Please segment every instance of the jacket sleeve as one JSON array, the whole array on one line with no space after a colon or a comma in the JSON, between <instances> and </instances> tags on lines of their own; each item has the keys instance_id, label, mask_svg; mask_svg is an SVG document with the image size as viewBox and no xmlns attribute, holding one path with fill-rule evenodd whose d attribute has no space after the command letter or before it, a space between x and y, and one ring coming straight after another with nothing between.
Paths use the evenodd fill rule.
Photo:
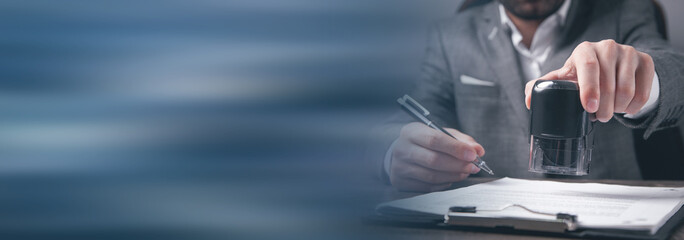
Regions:
<instances>
[{"instance_id":1,"label":"jacket sleeve","mask_svg":"<svg viewBox=\"0 0 684 240\"><path fill-rule=\"evenodd\" d=\"M622 43L633 46L639 51L649 54L654 62L655 70L659 77L660 87L660 94L656 109L648 115L640 119L628 119L621 116L615 118L627 127L646 129L643 138L647 138L655 131L676 126L684 109L684 78L684 55L674 50L657 30L654 4L650 1L630 0L628 1L621 1L618 25L618 34Z\"/></svg>"},{"instance_id":2,"label":"jacket sleeve","mask_svg":"<svg viewBox=\"0 0 684 240\"><path fill-rule=\"evenodd\" d=\"M429 31L425 55L422 65L420 79L416 81L410 96L420 103L430 111L430 117L436 124L444 126L456 126L456 121L455 108L452 78L448 62L442 42L442 37L439 25L435 24ZM397 111L381 125L375 128L371 133L372 142L367 152L368 161L372 162L380 177L385 181L389 183L389 177L384 169L384 161L385 155L391 145L399 136L401 128L414 120L407 114L402 111L397 106Z\"/></svg>"}]
</instances>

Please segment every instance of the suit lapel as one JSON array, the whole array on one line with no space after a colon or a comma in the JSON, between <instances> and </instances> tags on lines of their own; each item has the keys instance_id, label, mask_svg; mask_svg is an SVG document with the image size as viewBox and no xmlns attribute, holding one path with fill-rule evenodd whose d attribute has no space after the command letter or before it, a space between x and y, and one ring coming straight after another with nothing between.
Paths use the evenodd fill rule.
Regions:
<instances>
[{"instance_id":1,"label":"suit lapel","mask_svg":"<svg viewBox=\"0 0 684 240\"><path fill-rule=\"evenodd\" d=\"M589 18L583 17L587 15L591 8L590 6L587 6L586 1L579 1L575 0L570 7L567 17L565 26L563 28L560 37L552 49L548 59L542 64L541 69L542 75L559 68L563 66L572 53L575 47L585 40L579 37L584 29L586 29L587 22Z\"/></svg>"},{"instance_id":2,"label":"suit lapel","mask_svg":"<svg viewBox=\"0 0 684 240\"><path fill-rule=\"evenodd\" d=\"M529 113L524 104L524 85L527 79L523 80L516 52L510 39L509 30L505 30L500 23L498 5L498 1L493 1L483 7L483 12L477 21L477 36L483 52L487 59L492 72L494 73L511 108L515 119L522 131L527 134L529 122Z\"/></svg>"}]
</instances>

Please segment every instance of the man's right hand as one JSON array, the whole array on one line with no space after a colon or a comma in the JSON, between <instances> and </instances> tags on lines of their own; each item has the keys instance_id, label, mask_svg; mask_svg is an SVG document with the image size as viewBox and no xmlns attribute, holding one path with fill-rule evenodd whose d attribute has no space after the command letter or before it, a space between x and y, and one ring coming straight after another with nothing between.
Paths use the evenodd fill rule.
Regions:
<instances>
[{"instance_id":1,"label":"man's right hand","mask_svg":"<svg viewBox=\"0 0 684 240\"><path fill-rule=\"evenodd\" d=\"M437 130L431 128L421 123L414 122L406 125L402 128L400 136L392 149L392 159L390 169L390 182L401 191L417 191L426 192L442 190L448 188L451 184L466 179L469 175L481 171L472 163L477 155L482 157L485 153L484 148L471 137L454 129L445 129L458 139L455 139Z\"/></svg>"}]
</instances>

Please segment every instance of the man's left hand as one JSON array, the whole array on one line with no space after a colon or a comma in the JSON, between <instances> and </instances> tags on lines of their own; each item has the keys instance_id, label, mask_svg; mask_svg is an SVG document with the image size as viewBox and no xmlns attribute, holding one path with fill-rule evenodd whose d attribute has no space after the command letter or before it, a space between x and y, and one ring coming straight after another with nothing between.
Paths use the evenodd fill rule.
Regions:
<instances>
[{"instance_id":1,"label":"man's left hand","mask_svg":"<svg viewBox=\"0 0 684 240\"><path fill-rule=\"evenodd\" d=\"M638 51L632 46L619 44L612 40L604 40L599 42L584 42L577 46L562 68L550 72L538 79L541 80L569 80L578 82L581 102L585 110L589 113L595 113L595 118L602 122L610 121L614 113L624 113L635 114L640 111L649 98L655 72L653 60L648 54ZM525 91L527 108L529 109L531 100L530 94L536 80L527 83Z\"/></svg>"}]
</instances>

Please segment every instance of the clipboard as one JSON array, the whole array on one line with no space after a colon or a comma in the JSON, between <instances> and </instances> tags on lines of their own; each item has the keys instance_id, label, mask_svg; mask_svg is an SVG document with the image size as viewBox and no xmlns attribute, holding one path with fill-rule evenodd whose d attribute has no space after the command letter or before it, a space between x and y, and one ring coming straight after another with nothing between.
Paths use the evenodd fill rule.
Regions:
<instances>
[{"instance_id":1,"label":"clipboard","mask_svg":"<svg viewBox=\"0 0 684 240\"><path fill-rule=\"evenodd\" d=\"M384 213L377 211L364 219L366 223L379 225L414 228L447 229L465 231L470 231L519 235L525 235L580 238L599 239L643 239L654 240L667 239L682 222L684 218L684 207L681 208L653 235L648 231L640 230L577 228L576 223L576 217L573 221L572 216L560 216L553 220L526 219L520 218L492 218L480 216L474 214L470 215L464 214L453 215L454 212L464 213L463 209L459 210L452 207L443 216L412 212L396 213Z\"/></svg>"}]
</instances>

